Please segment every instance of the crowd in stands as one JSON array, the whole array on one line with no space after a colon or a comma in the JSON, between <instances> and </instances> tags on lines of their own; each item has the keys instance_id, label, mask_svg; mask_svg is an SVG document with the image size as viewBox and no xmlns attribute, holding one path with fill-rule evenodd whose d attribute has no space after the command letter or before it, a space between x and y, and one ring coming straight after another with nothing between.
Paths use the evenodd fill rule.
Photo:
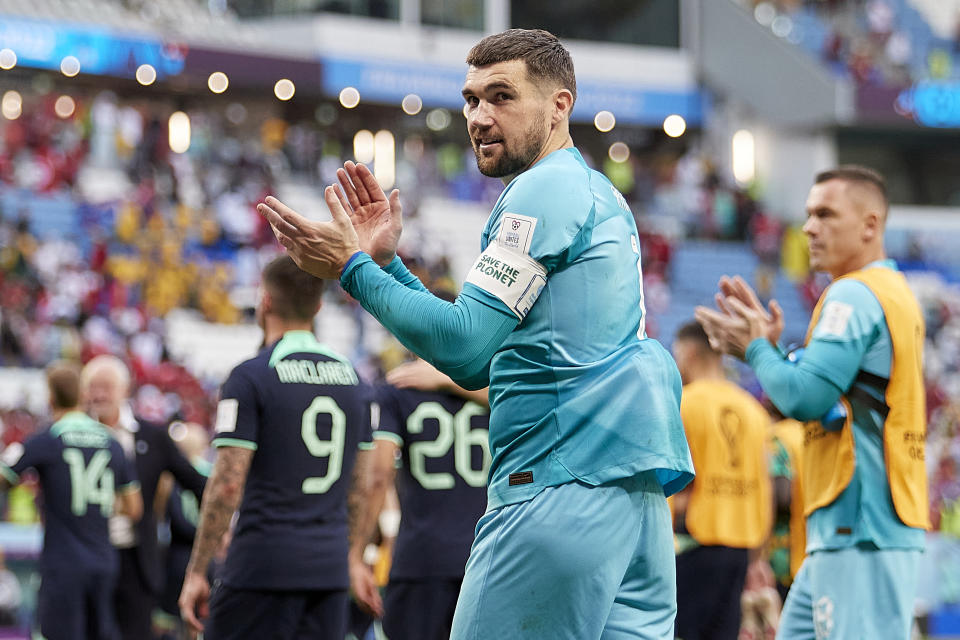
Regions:
<instances>
[{"instance_id":1,"label":"crowd in stands","mask_svg":"<svg viewBox=\"0 0 960 640\"><path fill-rule=\"evenodd\" d=\"M758 21L772 29L778 35L798 45L839 74L861 85L904 87L926 79L953 80L960 72L960 20L954 4L937 0L867 0L855 2L844 2L837 0L751 0L743 3L753 10Z\"/></svg>"},{"instance_id":2,"label":"crowd in stands","mask_svg":"<svg viewBox=\"0 0 960 640\"><path fill-rule=\"evenodd\" d=\"M0 366L39 367L59 357L87 359L104 352L125 357L134 372L138 407L145 417L161 420L176 417L206 425L219 380L199 378L171 358L164 344L164 316L173 309L193 309L210 323L250 322L259 270L279 250L267 225L255 212L254 203L288 185L306 185L308 193L335 180L335 170L351 150L352 140L334 123L301 122L291 124L258 105L191 109L192 139L189 152L177 155L168 149L166 125L155 105L98 91L78 99L75 112L65 119L54 114L54 91L47 89L27 98L20 118L2 121L0 157ZM694 145L682 158L665 152L635 153L624 162L588 157L588 161L602 168L629 200L639 225L650 330L656 332L656 314L670 305L670 261L677 241L685 237L749 241L760 262L758 289L777 271L782 247L786 271L798 283L807 278L802 235L767 215L752 193L727 183L708 154ZM415 221L422 201L430 196L492 205L502 186L480 175L468 147L440 136L412 134L398 141L397 175L408 220ZM455 291L458 274L451 274L446 248L426 243L403 256L429 285ZM52 228L40 201L53 197L69 212ZM9 434L20 434L30 421L16 413L4 416ZM356 307L336 286L327 293L335 304ZM363 356L377 357L375 350L360 350Z\"/></svg>"}]
</instances>

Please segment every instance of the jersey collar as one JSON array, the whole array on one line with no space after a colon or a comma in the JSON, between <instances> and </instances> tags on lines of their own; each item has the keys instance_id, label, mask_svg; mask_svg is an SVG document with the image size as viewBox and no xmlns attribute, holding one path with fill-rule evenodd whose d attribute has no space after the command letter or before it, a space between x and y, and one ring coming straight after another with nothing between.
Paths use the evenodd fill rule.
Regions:
<instances>
[{"instance_id":1,"label":"jersey collar","mask_svg":"<svg viewBox=\"0 0 960 640\"><path fill-rule=\"evenodd\" d=\"M274 368L278 362L295 353L309 353L323 355L344 363L350 364L346 358L336 353L318 341L316 337L312 332L301 330L292 330L285 333L273 348L269 362L269 367Z\"/></svg>"},{"instance_id":2,"label":"jersey collar","mask_svg":"<svg viewBox=\"0 0 960 640\"><path fill-rule=\"evenodd\" d=\"M63 416L50 428L53 435L59 437L63 432L78 431L94 431L103 433L109 436L109 432L107 428L84 413L79 411L71 411Z\"/></svg>"}]
</instances>

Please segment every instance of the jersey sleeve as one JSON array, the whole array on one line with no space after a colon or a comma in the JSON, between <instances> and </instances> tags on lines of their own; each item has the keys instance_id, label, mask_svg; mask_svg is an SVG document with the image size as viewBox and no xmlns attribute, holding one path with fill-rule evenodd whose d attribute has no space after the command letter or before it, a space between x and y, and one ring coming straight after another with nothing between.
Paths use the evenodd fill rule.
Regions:
<instances>
[{"instance_id":1,"label":"jersey sleeve","mask_svg":"<svg viewBox=\"0 0 960 640\"><path fill-rule=\"evenodd\" d=\"M819 319L802 357L803 364L834 384L841 390L847 390L855 379L865 355L878 334L880 324L884 322L884 314L879 302L866 285L858 281L850 279L842 279L834 283L827 292Z\"/></svg>"},{"instance_id":2,"label":"jersey sleeve","mask_svg":"<svg viewBox=\"0 0 960 640\"><path fill-rule=\"evenodd\" d=\"M511 184L498 204L490 223L490 245L495 243L507 250L528 256L551 272L573 258L581 245L580 238L584 230L589 228L595 211L592 194L586 186L590 182L580 166L561 166L532 172Z\"/></svg>"},{"instance_id":3,"label":"jersey sleeve","mask_svg":"<svg viewBox=\"0 0 960 640\"><path fill-rule=\"evenodd\" d=\"M573 260L586 245L584 230L591 228L595 210L591 193L584 185L588 184L579 167L558 166L525 173L511 183L496 206L485 230L485 245L481 254L469 271L466 281L499 300L522 321L542 290L550 273Z\"/></svg>"},{"instance_id":4,"label":"jersey sleeve","mask_svg":"<svg viewBox=\"0 0 960 640\"><path fill-rule=\"evenodd\" d=\"M781 352L765 338L759 336L749 344L745 353L745 359L754 371L761 386L771 401L784 416L803 421L819 419L838 401L843 391L832 381L828 379L812 365L808 364L809 345L799 363L794 363L784 358ZM811 361L818 361L826 357L831 348L830 343L823 342L815 351Z\"/></svg>"},{"instance_id":5,"label":"jersey sleeve","mask_svg":"<svg viewBox=\"0 0 960 640\"><path fill-rule=\"evenodd\" d=\"M493 305L483 297L487 294L473 295L469 282L453 304L430 294L405 287L384 271L364 253L345 268L340 280L342 286L351 295L405 346L467 388L483 388L468 386L482 381L491 358L518 324L517 315L499 302Z\"/></svg>"},{"instance_id":6,"label":"jersey sleeve","mask_svg":"<svg viewBox=\"0 0 960 640\"><path fill-rule=\"evenodd\" d=\"M222 387L217 410L214 439L211 444L215 447L232 446L256 450L260 431L258 415L259 398L256 386L241 367L235 368Z\"/></svg>"},{"instance_id":7,"label":"jersey sleeve","mask_svg":"<svg viewBox=\"0 0 960 640\"><path fill-rule=\"evenodd\" d=\"M383 270L390 275L401 284L410 289L426 292L428 290L417 277L408 270L398 254L394 258Z\"/></svg>"},{"instance_id":8,"label":"jersey sleeve","mask_svg":"<svg viewBox=\"0 0 960 640\"><path fill-rule=\"evenodd\" d=\"M0 472L10 484L19 484L21 473L30 468L38 468L49 458L54 447L54 440L45 432L36 435L21 443L10 443L0 456Z\"/></svg>"},{"instance_id":9,"label":"jersey sleeve","mask_svg":"<svg viewBox=\"0 0 960 640\"><path fill-rule=\"evenodd\" d=\"M110 446L111 453L110 468L114 471L115 485L115 490L119 493L139 489L139 484L135 470L135 466L132 461L128 459L120 443L114 440Z\"/></svg>"},{"instance_id":10,"label":"jersey sleeve","mask_svg":"<svg viewBox=\"0 0 960 640\"><path fill-rule=\"evenodd\" d=\"M378 421L374 426L373 439L389 440L401 448L404 443L403 427L396 395L396 390L388 385L381 385L376 388L376 402L379 409Z\"/></svg>"}]
</instances>

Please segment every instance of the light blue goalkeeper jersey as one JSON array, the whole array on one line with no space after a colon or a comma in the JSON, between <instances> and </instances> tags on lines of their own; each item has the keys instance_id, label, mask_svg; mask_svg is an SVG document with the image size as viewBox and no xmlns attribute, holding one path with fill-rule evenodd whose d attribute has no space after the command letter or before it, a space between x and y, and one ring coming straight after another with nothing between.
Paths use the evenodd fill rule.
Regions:
<instances>
[{"instance_id":1,"label":"light blue goalkeeper jersey","mask_svg":"<svg viewBox=\"0 0 960 640\"><path fill-rule=\"evenodd\" d=\"M490 366L490 448L493 455L489 483L489 509L529 499L546 487L579 480L593 486L653 469L668 496L692 480L693 467L679 413L681 382L674 360L657 341L646 338L638 234L627 202L604 175L589 168L576 148L555 151L510 182L497 202L481 237L482 254L468 276L465 293L480 294L471 285L509 306L521 321L493 356ZM511 294L510 288L518 285L526 289Z\"/></svg>"}]
</instances>

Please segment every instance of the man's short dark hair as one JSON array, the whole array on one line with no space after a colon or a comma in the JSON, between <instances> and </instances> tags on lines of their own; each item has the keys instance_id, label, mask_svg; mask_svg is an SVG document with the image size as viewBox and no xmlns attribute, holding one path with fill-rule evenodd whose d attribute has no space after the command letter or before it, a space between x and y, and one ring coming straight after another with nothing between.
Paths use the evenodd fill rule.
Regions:
<instances>
[{"instance_id":1,"label":"man's short dark hair","mask_svg":"<svg viewBox=\"0 0 960 640\"><path fill-rule=\"evenodd\" d=\"M77 363L66 361L57 361L46 367L46 376L50 397L50 407L55 410L73 409L79 407L80 395L80 368Z\"/></svg>"},{"instance_id":2,"label":"man's short dark hair","mask_svg":"<svg viewBox=\"0 0 960 640\"><path fill-rule=\"evenodd\" d=\"M699 322L694 320L686 323L679 328L675 336L675 341L688 341L697 345L699 351L706 354L722 355L714 350L710 343L709 338L706 332Z\"/></svg>"},{"instance_id":3,"label":"man's short dark hair","mask_svg":"<svg viewBox=\"0 0 960 640\"><path fill-rule=\"evenodd\" d=\"M867 186L877 191L882 198L884 215L886 215L889 203L886 179L877 171L861 165L848 164L818 173L815 178L814 183L819 184L830 180L837 179Z\"/></svg>"},{"instance_id":4,"label":"man's short dark hair","mask_svg":"<svg viewBox=\"0 0 960 640\"><path fill-rule=\"evenodd\" d=\"M541 29L509 29L503 32L485 37L472 48L467 56L466 62L470 65L480 67L507 61L520 60L525 61L529 76L535 82L544 79L552 80L570 91L575 102L577 94L574 67L569 52L552 33Z\"/></svg>"},{"instance_id":5,"label":"man's short dark hair","mask_svg":"<svg viewBox=\"0 0 960 640\"><path fill-rule=\"evenodd\" d=\"M263 285L271 297L271 306L270 313L285 320L302 321L310 321L316 315L323 291L323 281L300 269L289 255L284 254L271 261L263 270L262 279Z\"/></svg>"}]
</instances>

